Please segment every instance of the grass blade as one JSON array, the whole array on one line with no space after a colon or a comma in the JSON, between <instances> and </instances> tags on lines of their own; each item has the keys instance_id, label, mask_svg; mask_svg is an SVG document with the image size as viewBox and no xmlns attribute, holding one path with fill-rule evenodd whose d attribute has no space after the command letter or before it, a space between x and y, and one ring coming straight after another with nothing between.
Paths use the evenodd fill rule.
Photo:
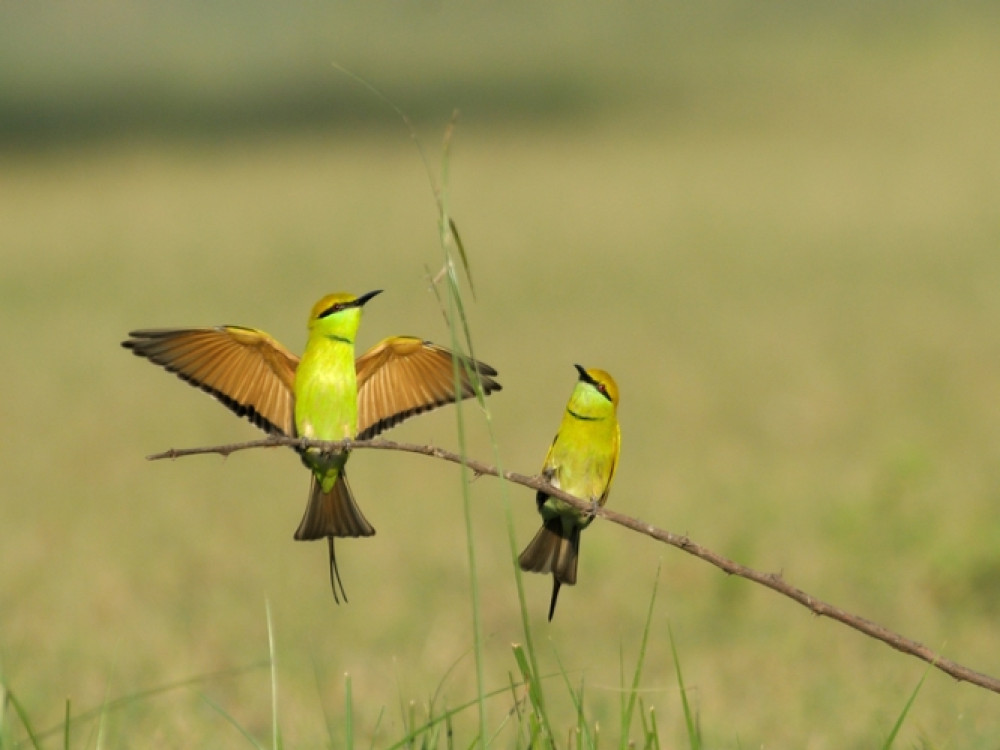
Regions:
<instances>
[{"instance_id":1,"label":"grass blade","mask_svg":"<svg viewBox=\"0 0 1000 750\"><path fill-rule=\"evenodd\" d=\"M668 633L678 681L689 742L691 750L701 750L701 735L697 720L693 713L689 702L675 643L671 628L668 623Z\"/></svg>"},{"instance_id":2,"label":"grass blade","mask_svg":"<svg viewBox=\"0 0 1000 750\"><path fill-rule=\"evenodd\" d=\"M557 664L562 675L569 695L576 710L578 745L585 740L586 746L592 750L596 747L594 739L587 725L583 705L583 686L581 677L581 687L579 693L573 689L569 676L559 656L558 652L554 651Z\"/></svg>"},{"instance_id":3,"label":"grass blade","mask_svg":"<svg viewBox=\"0 0 1000 750\"><path fill-rule=\"evenodd\" d=\"M353 750L353 711L352 688L351 678L349 673L345 673L345 747L348 750Z\"/></svg>"},{"instance_id":4,"label":"grass blade","mask_svg":"<svg viewBox=\"0 0 1000 750\"><path fill-rule=\"evenodd\" d=\"M69 750L70 746L71 711L71 700L67 696L64 719L63 746L64 750Z\"/></svg>"},{"instance_id":5,"label":"grass blade","mask_svg":"<svg viewBox=\"0 0 1000 750\"><path fill-rule=\"evenodd\" d=\"M440 723L446 722L460 713L479 704L480 697L478 696L452 709L446 709L438 716L428 718L423 724L417 725L411 723L406 729L406 736L388 746L385 750L398 750L411 745L413 738L432 729ZM507 693L511 689L506 686L489 691L482 697L486 699ZM478 744L482 741L478 736L473 744Z\"/></svg>"},{"instance_id":6,"label":"grass blade","mask_svg":"<svg viewBox=\"0 0 1000 750\"><path fill-rule=\"evenodd\" d=\"M643 732L643 747L646 750L659 750L660 745L656 720L655 708L651 707L648 712L648 723L647 721L645 707L640 698L640 709L639 713L642 724Z\"/></svg>"},{"instance_id":7,"label":"grass blade","mask_svg":"<svg viewBox=\"0 0 1000 750\"><path fill-rule=\"evenodd\" d=\"M454 263L450 250L451 227L452 223L447 210L447 174L449 159L448 145L454 128L450 127L446 132L442 167L443 187L435 192L439 214L440 244L444 257L446 286L447 320L450 334L452 349L457 352L467 351L471 354L471 337L463 307L460 288L454 270ZM485 702L484 698L485 688L483 642L477 562L473 527L469 469L464 465L460 468L467 555L469 569L473 643L476 671L476 685L479 708L479 721L478 744L484 749L487 735ZM464 413L461 401L456 401L456 423L459 452L464 458L467 454ZM461 392L461 367L467 367L458 357L453 362L453 374L456 394ZM476 373L469 371L476 386L477 397L482 400L482 391ZM461 337L457 322L461 321ZM466 346L460 346L463 338Z\"/></svg>"},{"instance_id":8,"label":"grass blade","mask_svg":"<svg viewBox=\"0 0 1000 750\"><path fill-rule=\"evenodd\" d=\"M385 714L385 707L383 706L379 710L372 733L372 737L371 750L374 750L375 746L375 742L378 736L379 729L381 728L381 723Z\"/></svg>"},{"instance_id":9,"label":"grass blade","mask_svg":"<svg viewBox=\"0 0 1000 750\"><path fill-rule=\"evenodd\" d=\"M84 711L74 718L77 723L84 722L108 712L123 708L135 702L184 688L208 682L215 679L232 677L268 666L267 662L262 661L245 666L201 675L129 694L113 700L104 702L98 707ZM25 726L33 745L39 748L39 740L64 732L64 723L59 723L33 735L30 726ZM9 699L14 697L6 688Z\"/></svg>"},{"instance_id":10,"label":"grass blade","mask_svg":"<svg viewBox=\"0 0 1000 750\"><path fill-rule=\"evenodd\" d=\"M662 562L658 565L649 604L635 670L627 704L622 717L622 723L620 739L620 747L624 749L627 745L632 721L638 696L638 691L649 639L661 568Z\"/></svg>"},{"instance_id":11,"label":"grass blade","mask_svg":"<svg viewBox=\"0 0 1000 750\"><path fill-rule=\"evenodd\" d=\"M257 750L265 750L265 747L256 738L219 704L205 694L200 694L201 699L227 721L232 726Z\"/></svg>"},{"instance_id":12,"label":"grass blade","mask_svg":"<svg viewBox=\"0 0 1000 750\"><path fill-rule=\"evenodd\" d=\"M538 677L533 664L520 644L513 644L514 656L526 690L529 703L533 715L538 717L543 709L542 696Z\"/></svg>"},{"instance_id":13,"label":"grass blade","mask_svg":"<svg viewBox=\"0 0 1000 750\"><path fill-rule=\"evenodd\" d=\"M27 712L12 690L8 687L4 686L3 693L5 708L7 704L12 707L26 731L31 744L36 750L40 750L41 746L39 740L42 735L36 735Z\"/></svg>"},{"instance_id":14,"label":"grass blade","mask_svg":"<svg viewBox=\"0 0 1000 750\"><path fill-rule=\"evenodd\" d=\"M889 750L894 742L899 732L923 685L926 678L932 667L930 664L924 671L915 688L904 706L884 744L882 746L882 750Z\"/></svg>"},{"instance_id":15,"label":"grass blade","mask_svg":"<svg viewBox=\"0 0 1000 750\"><path fill-rule=\"evenodd\" d=\"M270 668L271 706L272 718L272 750L281 750L282 744L280 729L278 721L278 696L276 654L275 650L273 626L269 600L265 600L266 618L268 641L268 648Z\"/></svg>"}]
</instances>

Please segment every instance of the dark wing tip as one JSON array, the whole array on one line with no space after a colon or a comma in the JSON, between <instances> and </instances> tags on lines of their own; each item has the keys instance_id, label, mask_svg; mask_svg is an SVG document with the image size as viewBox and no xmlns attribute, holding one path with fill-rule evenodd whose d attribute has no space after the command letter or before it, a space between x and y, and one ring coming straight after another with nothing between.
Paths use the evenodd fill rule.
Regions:
<instances>
[{"instance_id":1,"label":"dark wing tip","mask_svg":"<svg viewBox=\"0 0 1000 750\"><path fill-rule=\"evenodd\" d=\"M482 376L497 376L498 372L491 366L483 362L475 361L477 372Z\"/></svg>"},{"instance_id":2,"label":"dark wing tip","mask_svg":"<svg viewBox=\"0 0 1000 750\"><path fill-rule=\"evenodd\" d=\"M490 378L483 378L481 381L483 388L484 395L488 395L494 392L500 391L503 389L500 383Z\"/></svg>"},{"instance_id":3,"label":"dark wing tip","mask_svg":"<svg viewBox=\"0 0 1000 750\"><path fill-rule=\"evenodd\" d=\"M149 346L153 342L164 337L164 334L175 334L177 331L173 329L140 329L129 331L128 334L129 338L121 342L122 347L128 349L141 356L149 356L149 352L143 351L143 347Z\"/></svg>"},{"instance_id":4,"label":"dark wing tip","mask_svg":"<svg viewBox=\"0 0 1000 750\"><path fill-rule=\"evenodd\" d=\"M481 361L463 356L461 359L463 366L469 371L473 371L478 375L484 394L488 395L493 392L502 390L500 383L493 379L499 374L493 367ZM467 385L471 391L471 382ZM473 389L468 395L473 395L474 391Z\"/></svg>"},{"instance_id":5,"label":"dark wing tip","mask_svg":"<svg viewBox=\"0 0 1000 750\"><path fill-rule=\"evenodd\" d=\"M141 353L136 349L143 344L143 339L149 338L146 331L138 330L128 332L129 338L120 342L120 345L124 348L131 350L137 354Z\"/></svg>"}]
</instances>

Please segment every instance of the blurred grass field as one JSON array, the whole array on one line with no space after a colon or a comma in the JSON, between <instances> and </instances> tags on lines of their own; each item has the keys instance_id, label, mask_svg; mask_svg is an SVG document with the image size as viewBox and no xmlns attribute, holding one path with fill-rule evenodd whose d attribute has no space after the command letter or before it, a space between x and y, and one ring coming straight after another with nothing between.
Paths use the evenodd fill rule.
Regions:
<instances>
[{"instance_id":1,"label":"blurred grass field","mask_svg":"<svg viewBox=\"0 0 1000 750\"><path fill-rule=\"evenodd\" d=\"M400 706L434 694L450 708L474 698L469 592L458 470L414 455L359 452L351 458L351 485L379 535L338 547L350 605L333 604L322 545L293 543L309 480L293 453L274 450L150 463L143 456L166 448L233 442L258 435L202 394L119 349L130 328L235 323L259 327L301 352L309 306L326 291L386 289L366 310L358 344L405 332L447 343L449 334L426 280L440 263L433 193L416 147L395 113L329 62L359 72L411 114L435 174L444 122L460 107L446 189L477 283L469 311L478 356L498 368L505 390L488 401L504 468L537 472L574 381L573 362L611 370L622 391L623 456L609 503L887 626L977 670L1000 675L1000 175L1000 27L992 4L822 7L712 3L699 9L410 6L231 10L108 3L88 17L21 6L0 8L0 205L3 461L0 509L0 678L30 710L36 730L60 724L69 698L75 712L165 684L257 664L267 658L266 601L271 605L276 643L279 717L286 747L318 747L343 734L344 672L353 680L356 735L380 748L403 735ZM679 552L599 521L584 535L579 584L563 591L554 623L545 623L550 579L525 576L544 673L561 661L587 688L587 705L613 745L622 655L630 671L658 564L663 565L642 694L667 736L682 745L685 729L666 629L669 622L709 747L872 747L886 736L926 666ZM210 702L265 742L271 727L270 675L260 668L140 700L73 729L72 746L221 747L245 741ZM499 483L485 477L473 483L475 540L483 598L487 688L506 685L521 632ZM900 734L903 746L995 749L1000 741L999 697L931 671ZM394 429L391 438L456 448L454 410L442 410ZM532 496L510 487L519 544L538 526ZM472 406L469 453L491 461L489 434ZM555 716L570 728L575 718L554 677ZM472 741L472 710L455 720L459 747ZM510 708L507 696L489 701L491 729Z\"/></svg>"}]
</instances>

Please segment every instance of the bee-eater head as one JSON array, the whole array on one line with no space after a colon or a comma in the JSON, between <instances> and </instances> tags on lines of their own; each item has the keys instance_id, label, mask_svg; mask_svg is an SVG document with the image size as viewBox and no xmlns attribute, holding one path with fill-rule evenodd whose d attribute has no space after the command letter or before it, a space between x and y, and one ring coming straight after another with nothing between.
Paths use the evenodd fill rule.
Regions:
<instances>
[{"instance_id":1,"label":"bee-eater head","mask_svg":"<svg viewBox=\"0 0 1000 750\"><path fill-rule=\"evenodd\" d=\"M616 408L619 402L619 391L616 383L610 374L600 369L587 369L578 364L574 365L579 374L579 383L584 386L583 392L596 393L608 401Z\"/></svg>"},{"instance_id":2,"label":"bee-eater head","mask_svg":"<svg viewBox=\"0 0 1000 750\"><path fill-rule=\"evenodd\" d=\"M340 332L349 333L352 340L360 321L361 308L371 299L383 290L375 290L359 296L355 296L348 293L334 293L326 295L313 306L309 320L310 331L318 327L327 330L335 330Z\"/></svg>"}]
</instances>

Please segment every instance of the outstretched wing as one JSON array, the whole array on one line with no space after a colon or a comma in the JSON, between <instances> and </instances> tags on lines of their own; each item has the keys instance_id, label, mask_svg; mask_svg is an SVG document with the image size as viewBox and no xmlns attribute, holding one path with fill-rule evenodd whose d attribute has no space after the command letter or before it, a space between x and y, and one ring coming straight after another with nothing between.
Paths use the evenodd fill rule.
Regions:
<instances>
[{"instance_id":1,"label":"outstretched wing","mask_svg":"<svg viewBox=\"0 0 1000 750\"><path fill-rule=\"evenodd\" d=\"M176 374L185 381L209 393L233 411L267 432L294 436L294 378L299 359L266 333L253 329L234 326L220 326L211 328L138 330L131 332L122 346Z\"/></svg>"},{"instance_id":2,"label":"outstretched wing","mask_svg":"<svg viewBox=\"0 0 1000 750\"><path fill-rule=\"evenodd\" d=\"M475 389L466 367L460 365L460 391L457 397L453 367L453 353L449 350L418 338L402 336L386 338L356 360L358 390L358 439L368 439L412 416L475 395ZM498 373L490 366L478 361L462 358L479 375L484 395L500 390L501 386L493 377Z\"/></svg>"}]
</instances>

